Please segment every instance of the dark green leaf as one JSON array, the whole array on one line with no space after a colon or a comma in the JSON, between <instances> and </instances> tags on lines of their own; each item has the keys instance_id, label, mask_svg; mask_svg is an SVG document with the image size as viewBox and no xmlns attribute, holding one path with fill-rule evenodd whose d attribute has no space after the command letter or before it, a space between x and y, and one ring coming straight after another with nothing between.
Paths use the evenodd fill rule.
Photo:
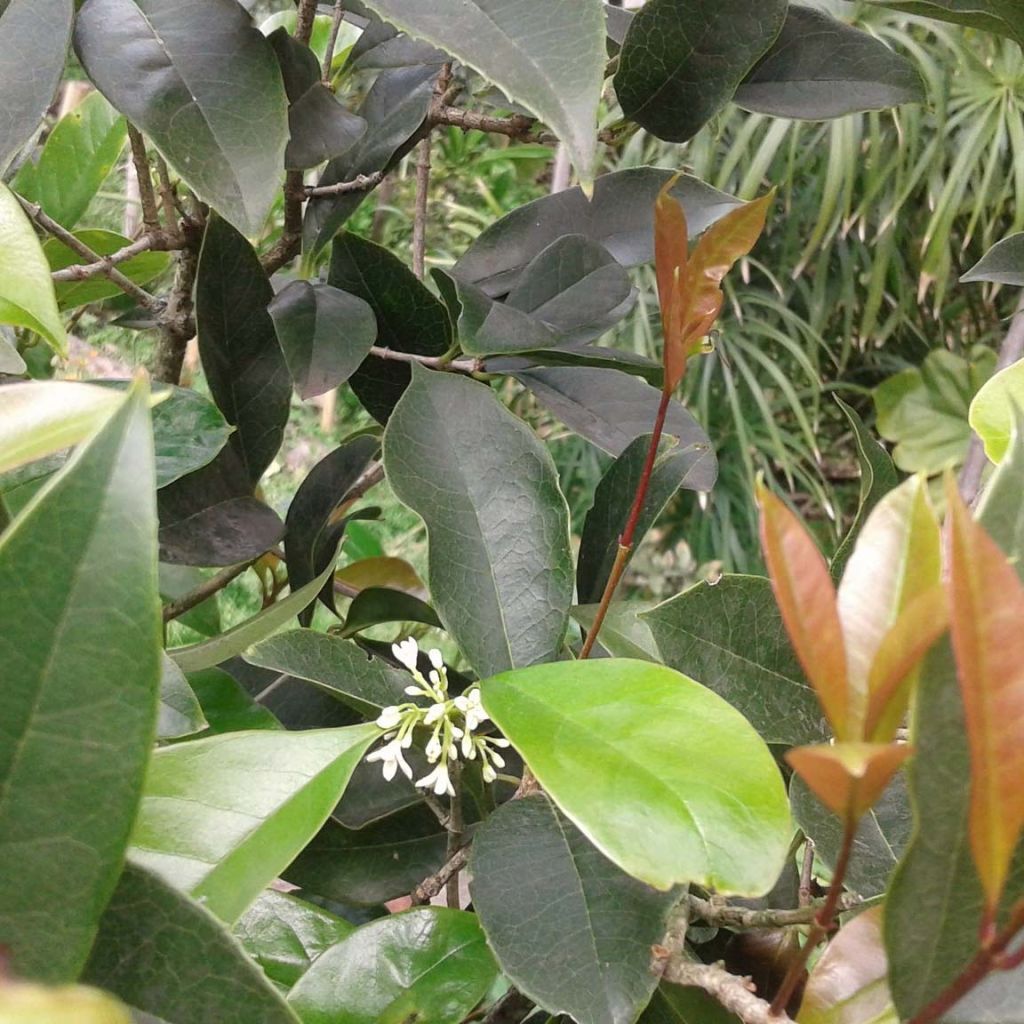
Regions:
<instances>
[{"instance_id":1,"label":"dark green leaf","mask_svg":"<svg viewBox=\"0 0 1024 1024\"><path fill-rule=\"evenodd\" d=\"M49 136L37 162L23 165L14 183L14 190L24 198L41 206L46 213L69 231L78 223L119 158L126 141L126 123L99 93L91 93L59 121Z\"/></svg>"},{"instance_id":2,"label":"dark green leaf","mask_svg":"<svg viewBox=\"0 0 1024 1024\"><path fill-rule=\"evenodd\" d=\"M863 818L857 832L852 859L846 876L849 887L864 898L876 897L885 893L891 875L910 840L913 824L905 777L901 772L896 776L881 798ZM843 823L829 812L798 777L794 777L790 793L794 817L804 832L814 840L817 855L830 869L835 867L843 836Z\"/></svg>"},{"instance_id":3,"label":"dark green leaf","mask_svg":"<svg viewBox=\"0 0 1024 1024\"><path fill-rule=\"evenodd\" d=\"M160 878L137 866L128 863L101 920L99 934L84 974L84 980L114 992L133 1006L161 1020L237 1024L297 1024L297 1018L239 944L205 908L165 884Z\"/></svg>"},{"instance_id":4,"label":"dark green leaf","mask_svg":"<svg viewBox=\"0 0 1024 1024\"><path fill-rule=\"evenodd\" d=\"M330 562L320 575L302 587L265 608L258 614L216 637L189 646L172 649L169 653L184 671L188 674L212 667L240 654L250 646L268 637L314 601L317 595L329 578L333 568Z\"/></svg>"},{"instance_id":5,"label":"dark green leaf","mask_svg":"<svg viewBox=\"0 0 1024 1024\"><path fill-rule=\"evenodd\" d=\"M196 308L200 355L214 401L237 431L230 442L242 462L251 485L255 487L280 448L290 409L290 385L288 372L267 307L274 293L251 245L227 221L215 216L206 229L197 275Z\"/></svg>"},{"instance_id":6,"label":"dark green leaf","mask_svg":"<svg viewBox=\"0 0 1024 1024\"><path fill-rule=\"evenodd\" d=\"M620 538L630 514L650 446L650 436L644 435L634 440L604 474L596 489L593 506L587 514L581 539L577 568L577 591L579 603L599 603L618 552ZM714 480L708 481L704 463L715 461L710 448L703 446L681 450L671 440L662 445L651 475L648 491L637 526L636 544L640 543L680 487L705 491L710 490Z\"/></svg>"},{"instance_id":7,"label":"dark green leaf","mask_svg":"<svg viewBox=\"0 0 1024 1024\"><path fill-rule=\"evenodd\" d=\"M813 8L791 3L783 30L772 46L741 83L733 100L745 109L778 117L815 120L834 118L863 111L880 109L925 101L923 83L913 64L871 35Z\"/></svg>"},{"instance_id":8,"label":"dark green leaf","mask_svg":"<svg viewBox=\"0 0 1024 1024\"><path fill-rule=\"evenodd\" d=\"M363 118L348 111L330 89L318 82L291 105L289 112L290 139L285 156L285 167L300 170L314 167L348 153L367 132L367 123Z\"/></svg>"},{"instance_id":9,"label":"dark green leaf","mask_svg":"<svg viewBox=\"0 0 1024 1024\"><path fill-rule=\"evenodd\" d=\"M400 622L415 622L441 628L442 624L433 609L422 600L405 592L383 588L368 588L361 591L350 605L341 635L348 637L378 624Z\"/></svg>"},{"instance_id":10,"label":"dark green leaf","mask_svg":"<svg viewBox=\"0 0 1024 1024\"><path fill-rule=\"evenodd\" d=\"M322 954L289 995L289 1002L305 1024L381 1024L385 1022L460 1022L483 998L498 975L497 969L475 915L452 909L424 908L379 919L357 929L350 937Z\"/></svg>"},{"instance_id":11,"label":"dark green leaf","mask_svg":"<svg viewBox=\"0 0 1024 1024\"><path fill-rule=\"evenodd\" d=\"M409 893L425 878L437 871L446 860L447 834L432 812L422 805L391 815L356 831L345 828L330 820L283 874L288 881L328 899L360 905L376 905ZM379 764L370 766L379 774Z\"/></svg>"},{"instance_id":12,"label":"dark green leaf","mask_svg":"<svg viewBox=\"0 0 1024 1024\"><path fill-rule=\"evenodd\" d=\"M383 778L380 765L363 760L357 767L344 796L332 814L332 818L347 829L358 830L423 801L423 791L415 788L413 780L406 779L401 773L390 781ZM426 776L431 768L424 755L414 746L406 750L406 758L413 772L414 779ZM429 868L420 878L426 877L430 872Z\"/></svg>"},{"instance_id":13,"label":"dark green leaf","mask_svg":"<svg viewBox=\"0 0 1024 1024\"><path fill-rule=\"evenodd\" d=\"M573 587L567 508L550 455L527 427L503 407L489 388L454 375L415 368L411 385L396 408L385 433L384 456L387 477L399 499L419 514L429 530L429 586L438 615L480 676L556 659L565 636Z\"/></svg>"},{"instance_id":14,"label":"dark green leaf","mask_svg":"<svg viewBox=\"0 0 1024 1024\"><path fill-rule=\"evenodd\" d=\"M85 0L77 16L74 47L90 78L113 105L145 132L196 194L248 235L258 233L279 189L288 134L286 96L281 74L271 46L235 0L207 0L198 9L160 0Z\"/></svg>"},{"instance_id":15,"label":"dark green leaf","mask_svg":"<svg viewBox=\"0 0 1024 1024\"><path fill-rule=\"evenodd\" d=\"M221 669L211 668L190 675L188 681L200 704L208 725L202 736L261 729L281 729L282 725L268 709L255 701L236 679Z\"/></svg>"},{"instance_id":16,"label":"dark green leaf","mask_svg":"<svg viewBox=\"0 0 1024 1024\"><path fill-rule=\"evenodd\" d=\"M660 363L631 351L593 344L559 346L543 350L536 350L520 356L498 356L486 358L483 363L483 370L488 373L513 375L522 372L545 367L576 367L610 369L639 377L660 391L664 378L664 370Z\"/></svg>"},{"instance_id":17,"label":"dark green leaf","mask_svg":"<svg viewBox=\"0 0 1024 1024\"><path fill-rule=\"evenodd\" d=\"M727 1011L712 997L701 990L662 983L655 992L651 1002L639 1020L639 1024L739 1024L738 1019Z\"/></svg>"},{"instance_id":18,"label":"dark green leaf","mask_svg":"<svg viewBox=\"0 0 1024 1024\"><path fill-rule=\"evenodd\" d=\"M991 248L974 267L961 277L961 283L980 281L986 281L1024 288L1024 233L1019 233L1002 240Z\"/></svg>"},{"instance_id":19,"label":"dark green leaf","mask_svg":"<svg viewBox=\"0 0 1024 1024\"><path fill-rule=\"evenodd\" d=\"M73 0L7 0L0 8L0 92L3 96L3 116L0 120L0 177L22 148L32 139L52 101L63 73L74 13Z\"/></svg>"},{"instance_id":20,"label":"dark green leaf","mask_svg":"<svg viewBox=\"0 0 1024 1024\"><path fill-rule=\"evenodd\" d=\"M298 732L264 731L233 733L176 744L155 751L146 777L145 793L132 836L132 858L183 891L201 899L210 911L228 923L235 921L263 888L276 878L321 827L342 794L356 764L380 732L373 724L337 729Z\"/></svg>"},{"instance_id":21,"label":"dark green leaf","mask_svg":"<svg viewBox=\"0 0 1024 1024\"><path fill-rule=\"evenodd\" d=\"M351 933L355 928L349 922L294 896L268 889L256 900L235 925L234 934L271 980L287 988L292 987L321 953Z\"/></svg>"},{"instance_id":22,"label":"dark green leaf","mask_svg":"<svg viewBox=\"0 0 1024 1024\"><path fill-rule=\"evenodd\" d=\"M334 241L328 280L331 285L366 301L376 315L379 346L397 351L428 356L442 356L451 345L451 327L446 307L413 274L400 259L381 246L346 232ZM351 387L368 412L381 423L385 423L410 381L409 365L370 356L350 379Z\"/></svg>"},{"instance_id":23,"label":"dark green leaf","mask_svg":"<svg viewBox=\"0 0 1024 1024\"><path fill-rule=\"evenodd\" d=\"M495 676L482 682L484 707L523 757L549 796L601 851L629 874L662 890L689 881L727 893L752 896L768 892L779 876L792 836L783 781L767 747L741 715L715 694L671 669L639 661L600 659L543 665Z\"/></svg>"},{"instance_id":24,"label":"dark green leaf","mask_svg":"<svg viewBox=\"0 0 1024 1024\"><path fill-rule=\"evenodd\" d=\"M477 285L493 297L509 293L528 264L553 242L568 234L582 235L604 246L620 264L629 267L653 261L654 203L659 191L672 175L672 171L643 167L597 177L591 201L577 187L522 205L482 232L455 266L453 273L460 279ZM671 193L683 203L692 237L697 236L736 205L737 200L691 177L684 176L674 185Z\"/></svg>"},{"instance_id":25,"label":"dark green leaf","mask_svg":"<svg viewBox=\"0 0 1024 1024\"><path fill-rule=\"evenodd\" d=\"M410 35L427 40L481 73L511 100L522 104L552 128L565 145L581 179L590 181L595 163L597 116L606 62L604 22L600 0L584 0L569 6L553 5L547 0L435 0L429 6L418 0L368 0L366 5Z\"/></svg>"},{"instance_id":26,"label":"dark green leaf","mask_svg":"<svg viewBox=\"0 0 1024 1024\"><path fill-rule=\"evenodd\" d=\"M471 892L475 909L503 971L513 985L550 1013L567 1013L580 1024L632 1024L653 993L658 980L651 968L651 946L662 941L669 913L679 894L658 892L622 872L600 852L559 812L545 795L539 794L503 805L474 836Z\"/></svg>"},{"instance_id":27,"label":"dark green leaf","mask_svg":"<svg viewBox=\"0 0 1024 1024\"><path fill-rule=\"evenodd\" d=\"M59 281L54 285L59 308L65 310L104 300L122 294L120 287L102 275L79 281ZM165 252L145 252L118 265L118 270L136 284L145 285L159 277L170 266L171 256ZM107 256L131 244L131 240L117 233L101 229L85 229L74 233L77 238L100 256ZM83 263L83 258L59 240L49 238L43 245L43 252L52 271Z\"/></svg>"},{"instance_id":28,"label":"dark green leaf","mask_svg":"<svg viewBox=\"0 0 1024 1024\"><path fill-rule=\"evenodd\" d=\"M703 582L640 617L650 626L665 664L703 683L742 712L768 743L802 745L825 740L829 732L813 690L809 686L789 642L769 581L760 577L726 575L714 584Z\"/></svg>"},{"instance_id":29,"label":"dark green leaf","mask_svg":"<svg viewBox=\"0 0 1024 1024\"><path fill-rule=\"evenodd\" d=\"M409 676L404 672L392 668L380 659L372 658L352 641L334 635L301 629L279 634L258 644L244 653L245 660L251 664L312 682L363 714L376 717L383 707L402 703Z\"/></svg>"},{"instance_id":30,"label":"dark green leaf","mask_svg":"<svg viewBox=\"0 0 1024 1024\"><path fill-rule=\"evenodd\" d=\"M605 649L611 657L645 660L660 664L662 660L649 627L639 616L650 609L650 603L635 601L619 601L611 604L600 632L598 646ZM591 629L596 618L597 604L576 606L571 609L571 617L586 630Z\"/></svg>"},{"instance_id":31,"label":"dark green leaf","mask_svg":"<svg viewBox=\"0 0 1024 1024\"><path fill-rule=\"evenodd\" d=\"M364 435L347 441L325 457L311 470L295 494L286 517L285 552L291 586L298 588L304 586L321 573L334 558L345 526L345 518L335 519L334 514L348 492L378 453L381 445L376 437ZM333 580L328 580L322 598L327 607L334 610ZM309 626L313 617L313 606L302 610L299 616L300 624Z\"/></svg>"},{"instance_id":32,"label":"dark green leaf","mask_svg":"<svg viewBox=\"0 0 1024 1024\"><path fill-rule=\"evenodd\" d=\"M851 554L860 531L874 507L886 494L898 485L899 478L889 454L869 432L858 413L837 396L836 400L849 421L854 433L861 476L858 510L855 518L831 561L830 566L833 577L838 580Z\"/></svg>"},{"instance_id":33,"label":"dark green leaf","mask_svg":"<svg viewBox=\"0 0 1024 1024\"><path fill-rule=\"evenodd\" d=\"M327 285L312 285L305 281L294 281L274 297L269 309L297 393L305 400L335 389L349 379L366 357L377 336L376 318L371 307L364 300Z\"/></svg>"},{"instance_id":34,"label":"dark green leaf","mask_svg":"<svg viewBox=\"0 0 1024 1024\"><path fill-rule=\"evenodd\" d=\"M977 28L1009 37L1024 47L1024 11L1016 0L868 0L873 3L895 10Z\"/></svg>"},{"instance_id":35,"label":"dark green leaf","mask_svg":"<svg viewBox=\"0 0 1024 1024\"><path fill-rule=\"evenodd\" d=\"M160 688L160 699L157 723L157 737L161 740L176 739L201 732L208 726L199 702L188 681L174 661L164 654L162 658L162 672Z\"/></svg>"},{"instance_id":36,"label":"dark green leaf","mask_svg":"<svg viewBox=\"0 0 1024 1024\"><path fill-rule=\"evenodd\" d=\"M160 557L162 561L181 565L216 567L233 565L254 559L280 541L284 533L284 524L273 510L252 495L252 486L234 445L229 445L220 452L211 463L162 489L158 498L160 518Z\"/></svg>"},{"instance_id":37,"label":"dark green leaf","mask_svg":"<svg viewBox=\"0 0 1024 1024\"><path fill-rule=\"evenodd\" d=\"M352 181L362 175L371 175L382 170L407 147L410 138L422 124L428 113L439 68L430 65L384 71L377 78L358 112L368 126L365 135L347 153L329 163L317 184L325 186ZM337 195L316 196L307 205L304 226L304 248L315 253L323 249L372 190L370 187Z\"/></svg>"},{"instance_id":38,"label":"dark green leaf","mask_svg":"<svg viewBox=\"0 0 1024 1024\"><path fill-rule=\"evenodd\" d=\"M619 68L615 78L615 91L624 114L661 139L682 143L691 138L732 99L739 84L771 46L783 28L789 4L786 0L765 0L753 5L746 0L720 0L714 4L698 0L649 0L632 21L619 55Z\"/></svg>"},{"instance_id":39,"label":"dark green leaf","mask_svg":"<svg viewBox=\"0 0 1024 1024\"><path fill-rule=\"evenodd\" d=\"M618 457L638 438L652 432L661 398L659 391L635 378L618 372L588 367L551 367L517 372L516 379L529 389L543 406L567 426L608 453ZM682 405L674 401L670 404L665 424L665 434L677 439L682 452L695 459L687 484L690 489L710 491L717 477L717 460L706 434Z\"/></svg>"},{"instance_id":40,"label":"dark green leaf","mask_svg":"<svg viewBox=\"0 0 1024 1024\"><path fill-rule=\"evenodd\" d=\"M0 661L4 666L4 724L0 734L0 929L19 975L58 981L74 979L88 954L102 907L112 893L122 864L127 834L136 811L156 717L160 664L160 627L156 571L155 495L147 394L137 387L92 440L83 446L4 532L0 546Z\"/></svg>"},{"instance_id":41,"label":"dark green leaf","mask_svg":"<svg viewBox=\"0 0 1024 1024\"><path fill-rule=\"evenodd\" d=\"M893 878L886 901L885 930L893 1000L902 1018L910 1019L950 984L975 956L985 900L970 851L967 825L970 794L970 763L962 701L949 642L944 640L928 655L923 666L916 703L915 738L916 753L907 773L915 814L915 828L911 843ZM947 1018L960 1024L1020 1024L1024 1019L1024 968L992 977L972 1002L979 1012L955 1012ZM1006 911L1024 896L1024 859L1019 850L1017 867L1008 885L1002 910Z\"/></svg>"}]
</instances>

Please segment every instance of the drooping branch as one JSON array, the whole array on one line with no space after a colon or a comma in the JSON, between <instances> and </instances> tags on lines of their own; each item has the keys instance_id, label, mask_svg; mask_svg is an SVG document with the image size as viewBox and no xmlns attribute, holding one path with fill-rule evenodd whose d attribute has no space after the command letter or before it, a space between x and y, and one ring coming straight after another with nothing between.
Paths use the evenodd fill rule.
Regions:
<instances>
[{"instance_id":1,"label":"drooping branch","mask_svg":"<svg viewBox=\"0 0 1024 1024\"><path fill-rule=\"evenodd\" d=\"M153 296L128 278L104 257L85 244L73 234L48 216L39 205L30 203L18 195L19 203L32 220L43 230L54 237L90 264L102 265L101 273L144 308L151 311L160 311L163 307L162 301Z\"/></svg>"},{"instance_id":2,"label":"drooping branch","mask_svg":"<svg viewBox=\"0 0 1024 1024\"><path fill-rule=\"evenodd\" d=\"M749 978L742 978L726 971L723 966L689 962L681 957L672 957L663 966L662 976L666 981L683 986L699 988L716 1000L722 1007L734 1014L745 1024L793 1024L791 1018L784 1013L773 1014L769 1003L757 996L755 987Z\"/></svg>"}]
</instances>

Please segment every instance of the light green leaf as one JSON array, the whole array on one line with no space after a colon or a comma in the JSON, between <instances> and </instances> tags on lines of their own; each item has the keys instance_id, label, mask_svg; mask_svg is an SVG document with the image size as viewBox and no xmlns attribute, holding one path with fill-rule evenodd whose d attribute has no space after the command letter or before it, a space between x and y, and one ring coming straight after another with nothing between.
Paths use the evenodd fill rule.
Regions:
<instances>
[{"instance_id":1,"label":"light green leaf","mask_svg":"<svg viewBox=\"0 0 1024 1024\"><path fill-rule=\"evenodd\" d=\"M269 43L252 24L249 14L234 0L205 0L199 7L165 0L85 0L76 18L75 49L90 78L111 103L143 130L197 195L247 234L257 234L275 199L283 177L284 153L288 139L287 100L279 66Z\"/></svg>"},{"instance_id":2,"label":"light green leaf","mask_svg":"<svg viewBox=\"0 0 1024 1024\"><path fill-rule=\"evenodd\" d=\"M770 751L742 716L714 693L671 669L636 661L603 659L544 665L492 677L482 683L483 704L504 734L512 741L553 801L605 855L629 874L661 890L690 881L726 893L757 895L769 891L781 871L791 838L788 802L781 777Z\"/></svg>"},{"instance_id":3,"label":"light green leaf","mask_svg":"<svg viewBox=\"0 0 1024 1024\"><path fill-rule=\"evenodd\" d=\"M250 907L235 925L234 932L246 950L260 965L271 980L288 988L294 985L321 953L350 934L355 929L352 924L294 896L273 890L266 890Z\"/></svg>"},{"instance_id":4,"label":"light green leaf","mask_svg":"<svg viewBox=\"0 0 1024 1024\"><path fill-rule=\"evenodd\" d=\"M506 978L549 1013L567 1013L579 1024L632 1024L653 993L659 979L651 969L651 947L663 940L670 910L678 900L678 892L659 893L621 871L600 852L560 813L543 793L507 803L490 816L473 839L471 892L475 909ZM532 880L528 886L521 885L523 877Z\"/></svg>"},{"instance_id":5,"label":"light green leaf","mask_svg":"<svg viewBox=\"0 0 1024 1024\"><path fill-rule=\"evenodd\" d=\"M424 908L382 918L358 929L346 939L321 955L291 992L287 1000L305 1024L393 1024L413 1020L440 1024L460 1021L482 1000L499 973L474 914L444 908Z\"/></svg>"},{"instance_id":6,"label":"light green leaf","mask_svg":"<svg viewBox=\"0 0 1024 1024\"><path fill-rule=\"evenodd\" d=\"M31 140L54 97L64 69L74 11L72 0L6 0L0 7L0 93L3 97L3 115L0 119L0 177L24 145Z\"/></svg>"},{"instance_id":7,"label":"light green leaf","mask_svg":"<svg viewBox=\"0 0 1024 1024\"><path fill-rule=\"evenodd\" d=\"M55 287L58 305L62 311L122 295L121 288L104 276L96 276L80 281L57 281ZM145 285L159 277L170 266L171 254L166 252L145 252L118 265L118 270L136 284ZM100 256L108 256L131 244L131 240L117 233L103 229L87 229L76 232L74 236ZM59 240L51 238L44 242L43 251L52 272L85 262L82 257Z\"/></svg>"},{"instance_id":8,"label":"light green leaf","mask_svg":"<svg viewBox=\"0 0 1024 1024\"><path fill-rule=\"evenodd\" d=\"M200 732L208 726L199 702L183 673L168 655L163 654L159 710L157 724L157 737L161 740L176 739Z\"/></svg>"},{"instance_id":9,"label":"light green leaf","mask_svg":"<svg viewBox=\"0 0 1024 1024\"><path fill-rule=\"evenodd\" d=\"M129 862L101 919L99 934L85 970L84 980L113 992L138 1009L162 1021L229 1024L299 1024L296 1017L244 949L205 908L169 886L157 876Z\"/></svg>"},{"instance_id":10,"label":"light green leaf","mask_svg":"<svg viewBox=\"0 0 1024 1024\"><path fill-rule=\"evenodd\" d=\"M0 181L0 322L36 332L60 355L67 355L67 337L58 311L50 269L32 225L12 192Z\"/></svg>"},{"instance_id":11,"label":"light green leaf","mask_svg":"<svg viewBox=\"0 0 1024 1024\"><path fill-rule=\"evenodd\" d=\"M53 981L74 980L86 959L103 906L113 891L138 803L156 716L159 675L160 626L156 571L156 520L153 463L145 388L139 387L127 397L115 396L119 406L103 429L53 477L6 530L0 543L0 662L4 667L4 724L0 734L0 928L19 974Z\"/></svg>"},{"instance_id":12,"label":"light green leaf","mask_svg":"<svg viewBox=\"0 0 1024 1024\"><path fill-rule=\"evenodd\" d=\"M202 901L213 914L228 923L235 921L265 887L278 876L320 828L343 793L356 764L381 731L373 724L343 728L297 732L273 731L239 732L176 744L154 752L146 778L145 792L131 839L133 862L156 872L162 879Z\"/></svg>"},{"instance_id":13,"label":"light green leaf","mask_svg":"<svg viewBox=\"0 0 1024 1024\"><path fill-rule=\"evenodd\" d=\"M869 0L869 2L895 10L982 29L1014 39L1024 48L1024 10L1017 0Z\"/></svg>"},{"instance_id":14,"label":"light green leaf","mask_svg":"<svg viewBox=\"0 0 1024 1024\"><path fill-rule=\"evenodd\" d=\"M60 120L50 134L36 164L24 164L14 184L14 190L24 198L40 205L48 215L68 230L74 228L117 162L127 139L126 121L107 102L101 94L93 92Z\"/></svg>"},{"instance_id":15,"label":"light green leaf","mask_svg":"<svg viewBox=\"0 0 1024 1024\"><path fill-rule=\"evenodd\" d=\"M314 601L333 571L333 558L326 569L312 581L282 600L278 601L256 615L223 634L190 646L172 649L168 653L185 673L189 674L213 667L242 653L245 649L269 636Z\"/></svg>"},{"instance_id":16,"label":"light green leaf","mask_svg":"<svg viewBox=\"0 0 1024 1024\"><path fill-rule=\"evenodd\" d=\"M10 338L7 333L9 329L5 328L0 331L0 374L20 376L26 373L27 366L13 341L13 331Z\"/></svg>"},{"instance_id":17,"label":"light green leaf","mask_svg":"<svg viewBox=\"0 0 1024 1024\"><path fill-rule=\"evenodd\" d=\"M794 745L822 742L829 732L817 699L793 652L767 578L727 574L714 584L702 582L640 617L652 631L665 664L708 686L744 714L766 742Z\"/></svg>"},{"instance_id":18,"label":"light green leaf","mask_svg":"<svg viewBox=\"0 0 1024 1024\"><path fill-rule=\"evenodd\" d=\"M655 992L651 1002L640 1018L639 1024L739 1024L739 1019L728 1012L711 996L698 989L673 985L663 982Z\"/></svg>"},{"instance_id":19,"label":"light green leaf","mask_svg":"<svg viewBox=\"0 0 1024 1024\"><path fill-rule=\"evenodd\" d=\"M583 183L592 182L596 158L597 118L606 61L604 20L601 0L579 0L572 4L553 4L548 0L438 0L425 4L418 0L368 0L367 6L414 37L425 39L473 68L500 88L511 100L519 102L548 124L564 143Z\"/></svg>"},{"instance_id":20,"label":"light green leaf","mask_svg":"<svg viewBox=\"0 0 1024 1024\"><path fill-rule=\"evenodd\" d=\"M598 647L603 648L613 657L643 660L661 664L663 659L657 649L652 632L640 615L650 610L651 603L638 601L619 601L610 605L599 635ZM598 605L573 606L570 612L572 618L585 630L590 630L595 622Z\"/></svg>"},{"instance_id":21,"label":"light green leaf","mask_svg":"<svg viewBox=\"0 0 1024 1024\"><path fill-rule=\"evenodd\" d=\"M983 385L971 403L969 415L970 425L983 441L987 457L994 463L1000 463L1009 449L1014 423L1015 410L1024 411L1024 359L998 372Z\"/></svg>"},{"instance_id":22,"label":"light green leaf","mask_svg":"<svg viewBox=\"0 0 1024 1024\"><path fill-rule=\"evenodd\" d=\"M190 675L188 682L198 700L208 726L203 736L251 730L279 730L283 728L282 724L269 709L257 702L235 678L221 669L212 668Z\"/></svg>"},{"instance_id":23,"label":"light green leaf","mask_svg":"<svg viewBox=\"0 0 1024 1024\"><path fill-rule=\"evenodd\" d=\"M422 516L429 534L430 591L441 619L480 676L552 660L558 655L566 632L573 587L567 508L550 455L527 427L503 407L489 389L473 381L414 367L412 382L389 420L384 442L384 461L388 479L399 499Z\"/></svg>"},{"instance_id":24,"label":"light green leaf","mask_svg":"<svg viewBox=\"0 0 1024 1024\"><path fill-rule=\"evenodd\" d=\"M995 244L982 258L979 262L960 278L961 283L984 281L1024 288L1024 232L1011 236Z\"/></svg>"}]
</instances>

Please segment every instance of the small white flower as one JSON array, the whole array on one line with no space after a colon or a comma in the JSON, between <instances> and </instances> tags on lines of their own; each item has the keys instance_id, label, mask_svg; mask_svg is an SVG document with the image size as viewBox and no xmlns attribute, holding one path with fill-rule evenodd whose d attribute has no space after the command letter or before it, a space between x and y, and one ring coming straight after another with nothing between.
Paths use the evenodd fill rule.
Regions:
<instances>
[{"instance_id":1,"label":"small white flower","mask_svg":"<svg viewBox=\"0 0 1024 1024\"><path fill-rule=\"evenodd\" d=\"M434 763L440 758L442 751L442 746L436 734L428 742L425 748L425 753L427 758L430 763Z\"/></svg>"},{"instance_id":2,"label":"small white flower","mask_svg":"<svg viewBox=\"0 0 1024 1024\"><path fill-rule=\"evenodd\" d=\"M392 645L392 651L395 658L412 672L417 672L418 645L415 639L411 637L403 641Z\"/></svg>"},{"instance_id":3,"label":"small white flower","mask_svg":"<svg viewBox=\"0 0 1024 1024\"><path fill-rule=\"evenodd\" d=\"M510 741L502 737L488 737L488 742L492 745L505 749L510 747Z\"/></svg>"},{"instance_id":4,"label":"small white flower","mask_svg":"<svg viewBox=\"0 0 1024 1024\"><path fill-rule=\"evenodd\" d=\"M441 678L438 672L432 669L428 674L428 681L435 687L441 687Z\"/></svg>"},{"instance_id":5,"label":"small white flower","mask_svg":"<svg viewBox=\"0 0 1024 1024\"><path fill-rule=\"evenodd\" d=\"M428 658L435 669L440 670L444 667L443 655L439 649L434 648L428 651Z\"/></svg>"},{"instance_id":6,"label":"small white flower","mask_svg":"<svg viewBox=\"0 0 1024 1024\"><path fill-rule=\"evenodd\" d=\"M461 746L463 757L469 760L475 759L476 753L474 741L472 735L467 731L463 736Z\"/></svg>"},{"instance_id":7,"label":"small white flower","mask_svg":"<svg viewBox=\"0 0 1024 1024\"><path fill-rule=\"evenodd\" d=\"M412 779L412 771L404 757L401 744L397 741L392 741L371 752L366 758L367 762L382 762L382 774L386 781L392 781L400 768L407 778Z\"/></svg>"},{"instance_id":8,"label":"small white flower","mask_svg":"<svg viewBox=\"0 0 1024 1024\"><path fill-rule=\"evenodd\" d=\"M484 783L493 783L497 777L495 770L485 760L483 763L481 772Z\"/></svg>"},{"instance_id":9,"label":"small white flower","mask_svg":"<svg viewBox=\"0 0 1024 1024\"><path fill-rule=\"evenodd\" d=\"M489 750L488 753L490 760L497 768L504 768L506 764L504 758L493 750Z\"/></svg>"},{"instance_id":10,"label":"small white flower","mask_svg":"<svg viewBox=\"0 0 1024 1024\"><path fill-rule=\"evenodd\" d=\"M397 706L385 707L375 722L380 728L388 730L395 728L401 722L402 716L400 709Z\"/></svg>"},{"instance_id":11,"label":"small white flower","mask_svg":"<svg viewBox=\"0 0 1024 1024\"><path fill-rule=\"evenodd\" d=\"M446 710L446 703L435 703L428 710L423 720L425 725L431 725L444 717Z\"/></svg>"},{"instance_id":12,"label":"small white flower","mask_svg":"<svg viewBox=\"0 0 1024 1024\"><path fill-rule=\"evenodd\" d=\"M436 766L433 771L415 783L416 788L432 788L436 796L447 795L454 796L455 792L450 780L446 763L441 763Z\"/></svg>"},{"instance_id":13,"label":"small white flower","mask_svg":"<svg viewBox=\"0 0 1024 1024\"><path fill-rule=\"evenodd\" d=\"M411 684L404 689L404 694L411 696L422 696L425 692L422 688Z\"/></svg>"},{"instance_id":14,"label":"small white flower","mask_svg":"<svg viewBox=\"0 0 1024 1024\"><path fill-rule=\"evenodd\" d=\"M482 722L489 719L489 715L482 707L479 689L473 689L468 695L468 707L465 713L466 725L469 730L476 730Z\"/></svg>"}]
</instances>

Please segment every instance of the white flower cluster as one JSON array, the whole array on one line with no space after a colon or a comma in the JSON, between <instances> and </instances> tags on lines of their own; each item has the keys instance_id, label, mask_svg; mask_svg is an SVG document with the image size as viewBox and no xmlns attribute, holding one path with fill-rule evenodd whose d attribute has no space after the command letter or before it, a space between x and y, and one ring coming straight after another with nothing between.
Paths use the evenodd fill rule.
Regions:
<instances>
[{"instance_id":1,"label":"white flower cluster","mask_svg":"<svg viewBox=\"0 0 1024 1024\"><path fill-rule=\"evenodd\" d=\"M425 680L418 667L418 646L415 639L409 638L391 647L395 656L411 673L416 684L405 688L406 695L425 697L432 702L426 707L411 702L384 708L376 724L385 731L384 745L369 754L365 760L382 763L383 777L390 782L400 769L409 780L413 773L403 754L412 745L414 729L427 726L432 732L424 750L433 770L414 784L419 788L430 789L437 795L456 795L451 781L449 764L463 758L470 761L480 757L483 781L490 783L497 779L496 769L504 768L505 762L498 749L510 746L506 739L479 735L475 732L489 716L482 706L479 689L474 687L464 695L449 698L447 671L440 651L434 648L427 652L432 668Z\"/></svg>"}]
</instances>

